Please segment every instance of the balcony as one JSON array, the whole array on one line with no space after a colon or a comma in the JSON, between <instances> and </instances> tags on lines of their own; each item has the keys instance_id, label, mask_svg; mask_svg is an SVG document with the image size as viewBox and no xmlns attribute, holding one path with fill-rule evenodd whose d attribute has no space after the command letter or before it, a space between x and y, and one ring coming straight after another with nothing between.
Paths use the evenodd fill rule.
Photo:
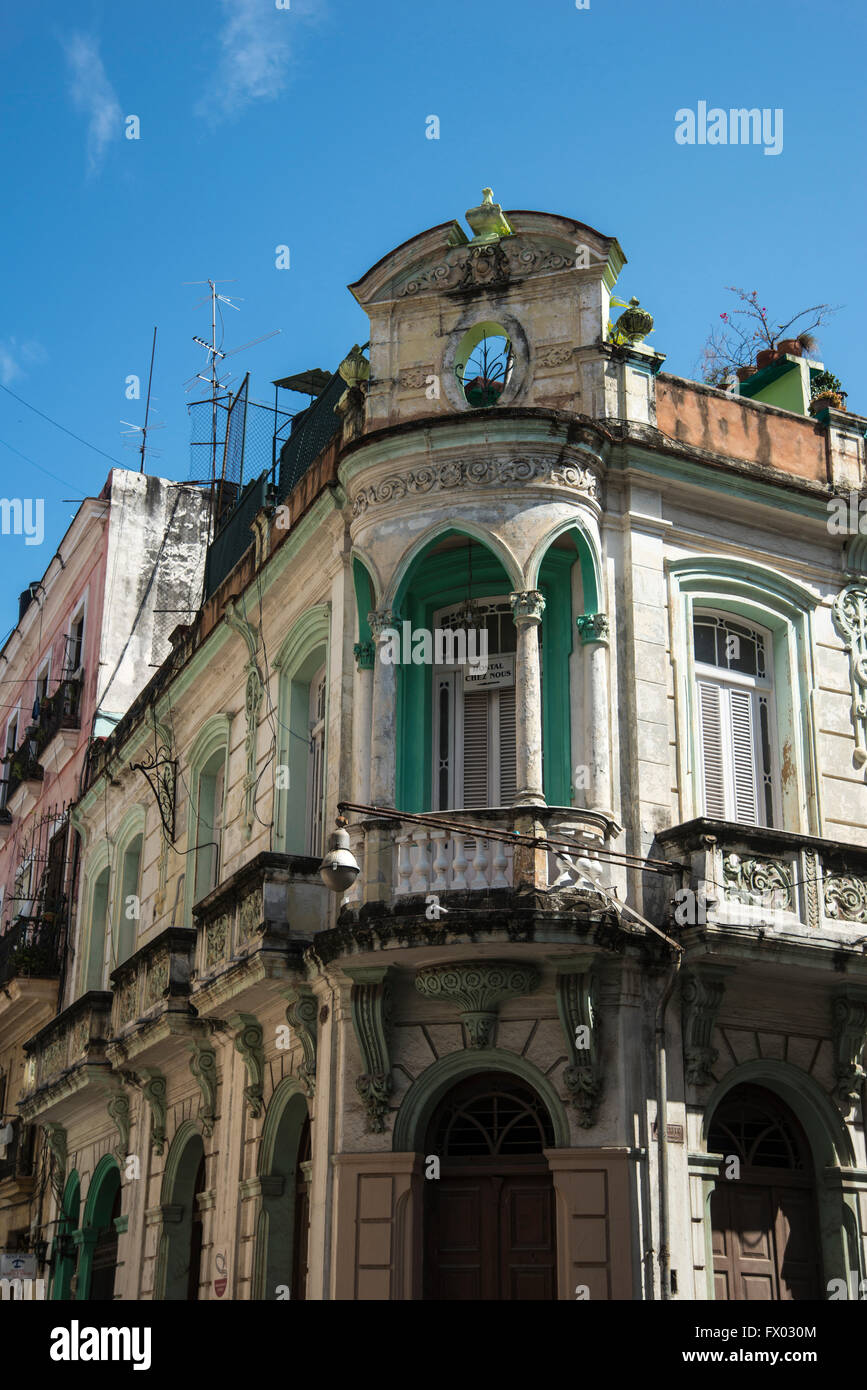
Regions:
<instances>
[{"instance_id":1,"label":"balcony","mask_svg":"<svg viewBox=\"0 0 867 1390\"><path fill-rule=\"evenodd\" d=\"M275 978L294 979L303 949L318 932L328 925L332 899L319 874L319 857L262 853L234 873L192 909L198 932L193 979L193 998L198 1015L219 1014L225 1004L252 1010L269 996L268 981Z\"/></svg>"},{"instance_id":2,"label":"balcony","mask_svg":"<svg viewBox=\"0 0 867 1390\"><path fill-rule=\"evenodd\" d=\"M659 910L669 925L710 942L717 938L752 940L759 937L766 951L771 940L784 952L786 947L807 947L816 955L834 956L849 950L858 955L867 936L867 848L781 831L715 821L701 818L659 833L656 843L666 858L682 866L682 878L670 902Z\"/></svg>"},{"instance_id":3,"label":"balcony","mask_svg":"<svg viewBox=\"0 0 867 1390\"><path fill-rule=\"evenodd\" d=\"M17 978L55 979L59 977L61 964L62 929L59 921L36 917L20 917L7 933L0 937L0 987Z\"/></svg>"},{"instance_id":4,"label":"balcony","mask_svg":"<svg viewBox=\"0 0 867 1390\"><path fill-rule=\"evenodd\" d=\"M394 819L368 819L350 827L351 846L361 865L367 855L369 841L376 839L376 851L390 862L390 895L397 905L398 900L443 893L510 893L518 886L546 890L562 876L563 866L557 859L564 843L574 847L576 854L588 861L606 865L605 879L617 881L617 868L610 869L603 853L610 849L621 828L605 814L573 808L523 807L449 811L422 815L407 821L396 812ZM359 905L376 897L370 863L343 901L345 906ZM499 836L489 838L476 832L484 827L510 835L533 834L560 842L556 849L532 848ZM467 825L465 834L438 823L443 821Z\"/></svg>"},{"instance_id":5,"label":"balcony","mask_svg":"<svg viewBox=\"0 0 867 1390\"><path fill-rule=\"evenodd\" d=\"M27 1060L20 1104L23 1116L29 1122L36 1118L62 1120L67 1112L75 1113L77 1095L84 1089L109 1077L111 1069L105 1052L110 1029L112 994L100 991L91 991L80 998L53 1019L24 1045Z\"/></svg>"},{"instance_id":6,"label":"balcony","mask_svg":"<svg viewBox=\"0 0 867 1390\"><path fill-rule=\"evenodd\" d=\"M111 1011L111 1040L107 1055L115 1067L128 1063L159 1065L172 1050L171 1038L179 1032L194 1031L195 1014L190 1005L190 984L196 940L195 930L185 928L170 927L151 940L111 974L113 1001Z\"/></svg>"}]
</instances>

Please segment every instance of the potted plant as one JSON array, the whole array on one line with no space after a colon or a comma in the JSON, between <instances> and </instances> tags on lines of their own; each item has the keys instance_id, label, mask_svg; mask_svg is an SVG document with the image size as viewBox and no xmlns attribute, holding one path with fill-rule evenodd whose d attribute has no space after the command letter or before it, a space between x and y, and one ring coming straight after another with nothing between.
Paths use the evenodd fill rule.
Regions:
<instances>
[{"instance_id":1,"label":"potted plant","mask_svg":"<svg viewBox=\"0 0 867 1390\"><path fill-rule=\"evenodd\" d=\"M810 412L814 415L827 408L842 409L843 401L847 393L843 391L840 379L829 371L822 371L813 378L811 384L811 393Z\"/></svg>"},{"instance_id":2,"label":"potted plant","mask_svg":"<svg viewBox=\"0 0 867 1390\"><path fill-rule=\"evenodd\" d=\"M813 353L818 345L811 331L824 323L837 309L825 304L812 306L796 314L787 321L775 324L769 319L767 306L758 305L758 292L728 287L740 300L740 307L720 314L722 328L712 330L703 348L703 379L707 385L725 387L734 372L741 381L785 355L800 356ZM787 336L798 322L808 321L796 336Z\"/></svg>"}]
</instances>

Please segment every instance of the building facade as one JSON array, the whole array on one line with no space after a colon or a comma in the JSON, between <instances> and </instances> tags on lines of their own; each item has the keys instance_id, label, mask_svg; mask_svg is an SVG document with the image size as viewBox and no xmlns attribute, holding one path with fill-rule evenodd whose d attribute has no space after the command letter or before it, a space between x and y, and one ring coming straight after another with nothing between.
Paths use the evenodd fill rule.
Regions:
<instances>
[{"instance_id":1,"label":"building facade","mask_svg":"<svg viewBox=\"0 0 867 1390\"><path fill-rule=\"evenodd\" d=\"M209 500L198 489L115 468L98 497L84 500L41 579L30 584L19 599L19 621L0 652L4 720L0 723L5 759L0 770L0 1159L0 1250L28 1249L34 1220L39 1225L40 1164L43 1146L37 1130L22 1123L18 1109L25 1064L23 1042L56 1014L72 947L68 932L74 905L79 859L68 816L84 785L88 754L108 733L169 652L168 632L198 610L208 538ZM108 952L125 951L124 942L107 941ZM135 877L132 857L126 872Z\"/></svg>"},{"instance_id":2,"label":"building facade","mask_svg":"<svg viewBox=\"0 0 867 1390\"><path fill-rule=\"evenodd\" d=\"M488 193L467 221L442 223L395 248L349 288L370 319L369 359L356 347L292 429L275 494L238 526L238 559L100 749L72 817L83 847L80 902L60 1013L29 1037L21 1117L49 1135L53 1200L44 1222L54 1297L142 1299L767 1299L856 1297L867 1272L864 1042L867 1037L867 824L865 678L867 549L829 526L829 502L863 487L865 419L832 407L809 413L810 363L786 354L731 394L666 374L637 301L610 327L611 293L626 260L617 242L566 216L500 209ZM340 809L357 874L324 881L319 866ZM104 946L128 902L135 920L115 957ZM137 887L126 865L139 845Z\"/></svg>"}]
</instances>

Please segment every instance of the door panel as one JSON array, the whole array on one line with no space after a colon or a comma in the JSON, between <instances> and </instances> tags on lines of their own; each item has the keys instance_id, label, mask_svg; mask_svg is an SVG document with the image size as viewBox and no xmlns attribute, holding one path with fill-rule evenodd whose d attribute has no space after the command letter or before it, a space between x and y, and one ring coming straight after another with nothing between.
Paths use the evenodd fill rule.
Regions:
<instances>
[{"instance_id":1,"label":"door panel","mask_svg":"<svg viewBox=\"0 0 867 1390\"><path fill-rule=\"evenodd\" d=\"M499 1297L503 1299L552 1300L555 1296L554 1243L554 1194L550 1178L541 1175L536 1178L509 1178L504 1181L500 1204L501 1281Z\"/></svg>"},{"instance_id":2,"label":"door panel","mask_svg":"<svg viewBox=\"0 0 867 1390\"><path fill-rule=\"evenodd\" d=\"M819 1256L815 1233L812 1190L808 1188L774 1183L772 1179L767 1186L745 1185L733 1182L714 1191L711 1201L716 1298L752 1301L802 1300L817 1297Z\"/></svg>"},{"instance_id":3,"label":"door panel","mask_svg":"<svg viewBox=\"0 0 867 1390\"><path fill-rule=\"evenodd\" d=\"M550 1174L504 1177L489 1175L474 1177L442 1177L429 1185L427 1257L427 1298L435 1300L553 1300L556 1296L554 1217L554 1195Z\"/></svg>"}]
</instances>

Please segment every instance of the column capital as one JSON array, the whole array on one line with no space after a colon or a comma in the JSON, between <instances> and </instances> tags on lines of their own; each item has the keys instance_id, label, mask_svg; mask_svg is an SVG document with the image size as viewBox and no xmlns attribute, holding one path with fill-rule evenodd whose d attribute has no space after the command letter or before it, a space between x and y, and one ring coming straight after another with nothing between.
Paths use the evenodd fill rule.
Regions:
<instances>
[{"instance_id":1,"label":"column capital","mask_svg":"<svg viewBox=\"0 0 867 1390\"><path fill-rule=\"evenodd\" d=\"M602 612L579 616L576 620L576 625L583 645L588 645L594 643L608 643L610 628L608 615Z\"/></svg>"},{"instance_id":2,"label":"column capital","mask_svg":"<svg viewBox=\"0 0 867 1390\"><path fill-rule=\"evenodd\" d=\"M540 624L546 604L543 594L537 590L530 590L510 593L510 600L514 621L518 624L524 623L535 626Z\"/></svg>"},{"instance_id":3,"label":"column capital","mask_svg":"<svg viewBox=\"0 0 867 1390\"><path fill-rule=\"evenodd\" d=\"M366 642L354 643L353 651L357 664L358 671L367 670L372 670L375 662L375 642L372 640Z\"/></svg>"},{"instance_id":4,"label":"column capital","mask_svg":"<svg viewBox=\"0 0 867 1390\"><path fill-rule=\"evenodd\" d=\"M375 643L379 642L385 629L398 627L401 620L396 610L388 608L374 610L368 613L368 623Z\"/></svg>"}]
</instances>

